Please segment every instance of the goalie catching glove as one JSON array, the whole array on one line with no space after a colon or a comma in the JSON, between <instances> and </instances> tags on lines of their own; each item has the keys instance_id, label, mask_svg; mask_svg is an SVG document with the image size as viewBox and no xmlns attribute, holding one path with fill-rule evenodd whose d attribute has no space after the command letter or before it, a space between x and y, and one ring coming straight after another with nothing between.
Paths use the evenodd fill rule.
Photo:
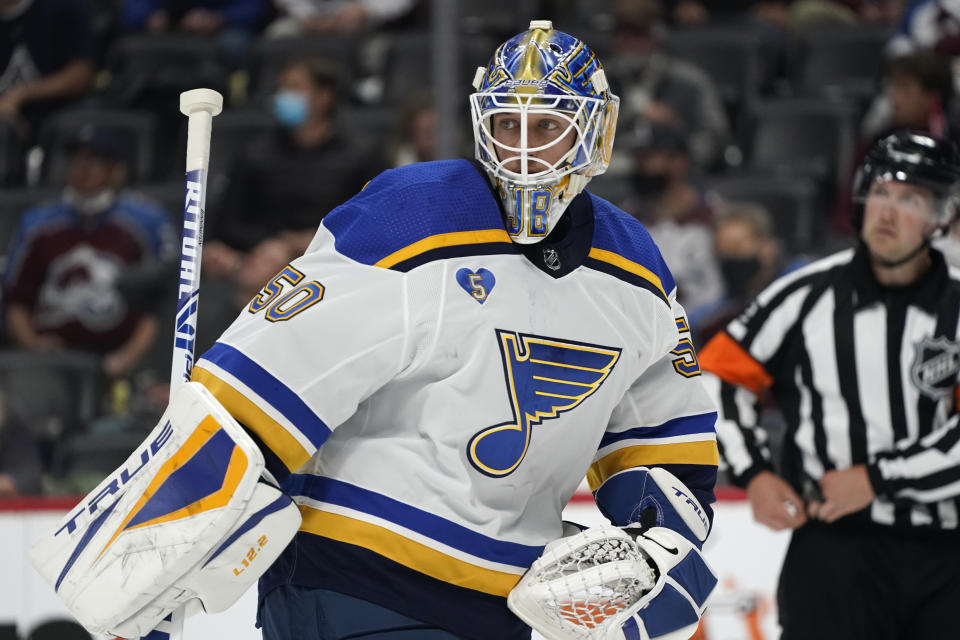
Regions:
<instances>
[{"instance_id":1,"label":"goalie catching glove","mask_svg":"<svg viewBox=\"0 0 960 640\"><path fill-rule=\"evenodd\" d=\"M658 524L664 520L664 512L680 508L680 513L668 514L667 521L676 517L688 524L683 533L661 526L645 527L637 523L625 527L605 526L593 528L549 543L508 597L508 606L516 615L549 640L688 640L696 630L709 596L717 585L717 577L689 536L694 533L696 542L702 543L708 533L705 526L696 526L698 519L684 516L683 509L699 509L699 504L690 504L685 494L682 502L674 499L675 489L684 485L663 469L643 470L646 489L658 498Z\"/></svg>"},{"instance_id":2,"label":"goalie catching glove","mask_svg":"<svg viewBox=\"0 0 960 640\"><path fill-rule=\"evenodd\" d=\"M208 613L227 609L266 571L294 536L302 518L292 499L262 479L265 460L252 439L201 384L187 382L175 391L161 421L125 464L99 485L50 534L30 551L31 562L54 589L78 621L92 633L105 633L128 638L146 635L177 607L195 598Z\"/></svg>"}]
</instances>

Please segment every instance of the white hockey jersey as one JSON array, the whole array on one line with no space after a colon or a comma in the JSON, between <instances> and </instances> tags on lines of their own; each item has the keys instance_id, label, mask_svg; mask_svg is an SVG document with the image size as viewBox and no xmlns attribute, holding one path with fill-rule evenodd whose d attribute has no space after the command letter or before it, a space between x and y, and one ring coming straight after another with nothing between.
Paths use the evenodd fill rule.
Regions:
<instances>
[{"instance_id":1,"label":"white hockey jersey","mask_svg":"<svg viewBox=\"0 0 960 640\"><path fill-rule=\"evenodd\" d=\"M508 637L518 628L503 599L546 544L561 535L561 512L586 473L594 490L613 474L635 466L666 466L688 484L705 504L711 502L717 462L714 407L700 386L698 364L670 273L641 224L603 200L584 193L571 206L570 226L561 242L519 247L505 233L498 204L484 176L467 160L418 164L386 172L325 218L308 250L268 283L215 345L197 363L193 373L274 455L284 488L302 508L302 532L261 584L262 591L283 582L330 588L375 601L469 637Z\"/></svg>"}]
</instances>

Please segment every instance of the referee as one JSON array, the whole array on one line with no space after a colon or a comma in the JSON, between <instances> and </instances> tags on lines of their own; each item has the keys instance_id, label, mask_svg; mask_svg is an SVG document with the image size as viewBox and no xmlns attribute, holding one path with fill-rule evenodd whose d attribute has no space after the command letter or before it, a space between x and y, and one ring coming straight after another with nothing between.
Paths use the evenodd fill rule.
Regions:
<instances>
[{"instance_id":1,"label":"referee","mask_svg":"<svg viewBox=\"0 0 960 640\"><path fill-rule=\"evenodd\" d=\"M721 412L716 431L724 462L735 483L745 486L756 520L774 529L795 529L780 575L778 603L783 640L920 640L956 637L960 584L960 435L957 411L959 359L960 273L950 272L941 254L930 247L930 238L948 227L957 217L960 156L953 143L917 133L899 132L875 143L858 172L854 198L858 246L819 260L774 282L703 348L699 359ZM759 400L766 390L772 392L788 423L781 463L775 472L764 431L758 426Z\"/></svg>"}]
</instances>

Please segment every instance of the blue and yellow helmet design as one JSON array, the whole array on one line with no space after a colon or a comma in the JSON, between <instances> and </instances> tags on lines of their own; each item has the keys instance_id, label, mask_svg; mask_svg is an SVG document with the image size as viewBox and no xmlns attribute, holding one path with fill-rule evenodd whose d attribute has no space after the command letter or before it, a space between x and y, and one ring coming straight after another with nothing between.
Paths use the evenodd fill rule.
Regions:
<instances>
[{"instance_id":1,"label":"blue and yellow helmet design","mask_svg":"<svg viewBox=\"0 0 960 640\"><path fill-rule=\"evenodd\" d=\"M501 45L486 68L478 67L471 102L476 155L497 187L504 205L507 218L507 230L515 241L523 244L537 242L549 233L573 198L583 190L590 178L605 172L610 160L620 99L611 93L602 66L594 53L580 39L553 29L551 21L537 20L531 22L529 30L515 36ZM551 129L553 133L545 137L538 128Z\"/></svg>"}]
</instances>

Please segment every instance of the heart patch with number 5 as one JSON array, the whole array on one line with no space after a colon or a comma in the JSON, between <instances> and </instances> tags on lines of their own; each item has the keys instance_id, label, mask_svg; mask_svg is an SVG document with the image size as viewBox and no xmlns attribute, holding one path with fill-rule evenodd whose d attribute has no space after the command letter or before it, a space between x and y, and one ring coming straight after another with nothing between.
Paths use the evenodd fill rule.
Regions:
<instances>
[{"instance_id":1,"label":"heart patch with number 5","mask_svg":"<svg viewBox=\"0 0 960 640\"><path fill-rule=\"evenodd\" d=\"M485 302L495 286L496 280L492 272L484 268L473 271L466 268L462 268L457 271L456 278L459 285L472 297L481 304Z\"/></svg>"}]
</instances>

